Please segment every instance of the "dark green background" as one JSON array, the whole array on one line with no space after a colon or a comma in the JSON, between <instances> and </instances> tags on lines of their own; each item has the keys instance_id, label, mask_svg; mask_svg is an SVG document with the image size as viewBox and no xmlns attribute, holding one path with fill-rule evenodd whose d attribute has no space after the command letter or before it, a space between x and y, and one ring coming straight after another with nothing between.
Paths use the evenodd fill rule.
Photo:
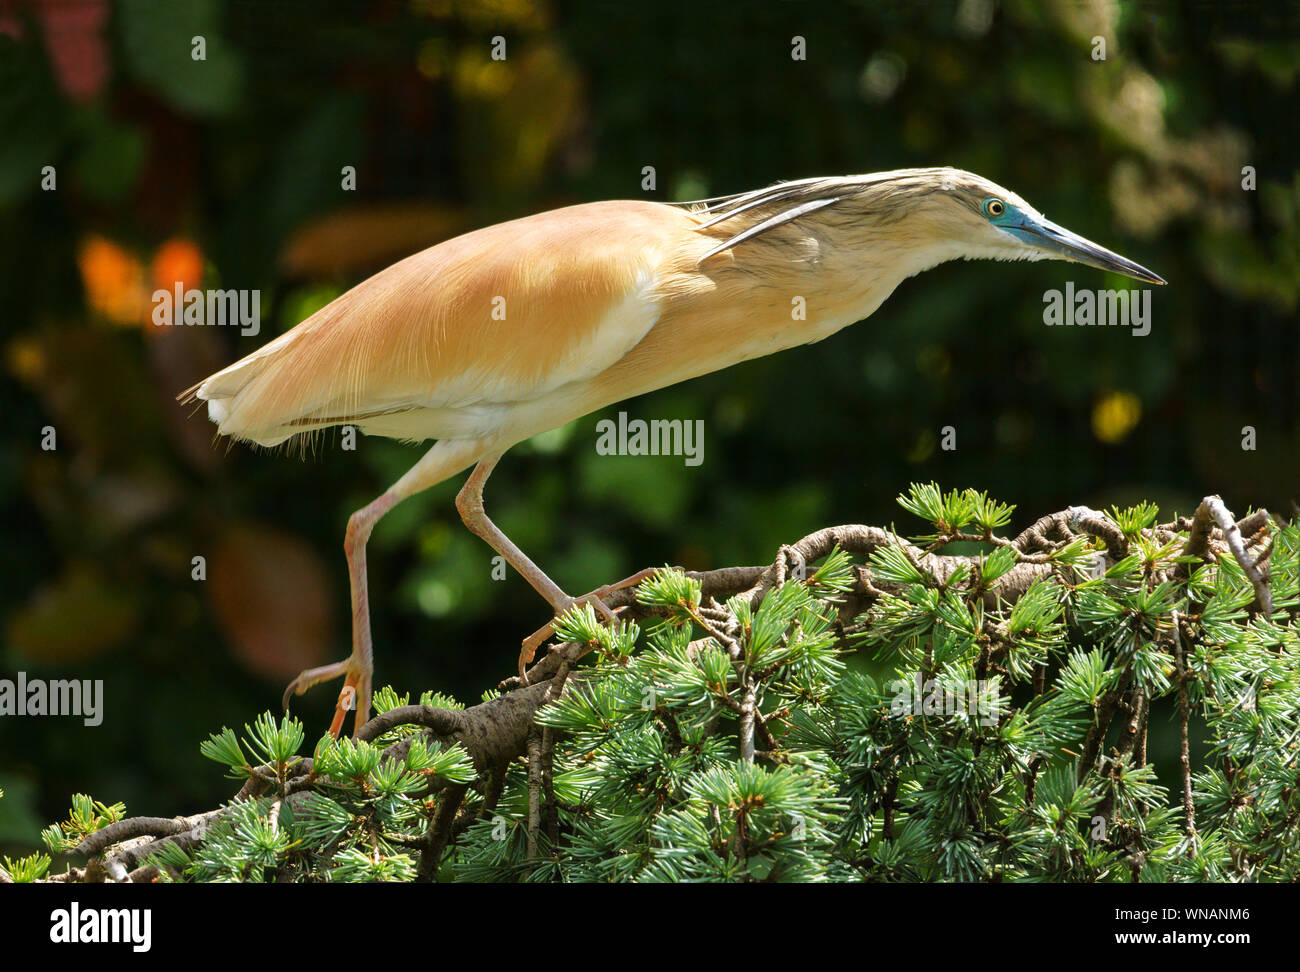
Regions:
<instances>
[{"instance_id":1,"label":"dark green background","mask_svg":"<svg viewBox=\"0 0 1300 972\"><path fill-rule=\"evenodd\" d=\"M833 338L623 404L634 417L705 420L705 463L596 456L596 415L512 451L491 480L487 505L501 526L572 594L664 561L695 568L770 561L778 545L832 522L910 523L892 500L912 480L981 488L1018 507L1013 529L1062 506L1156 500L1166 518L1216 491L1239 513L1255 505L1290 513L1298 491L1300 188L1295 129L1300 54L1294 5L1010 3L460 2L85 2L47 5L0 3L0 332L4 345L0 495L6 532L0 579L5 627L0 674L105 679L105 723L93 730L72 719L0 719L0 846L24 849L78 790L150 815L195 812L228 796L232 785L196 754L200 738L278 705L288 640L322 663L347 653L346 518L419 458L419 448L366 438L350 453L332 436L308 459L211 443L212 426L171 401L178 390L243 355L391 260L472 227L573 202L612 197L679 199L746 190L780 179L946 163L972 170L1014 189L1055 220L1163 274L1150 336L1042 325L1043 292L1056 287L1127 287L1120 279L1065 264L954 263L905 283L872 319ZM513 669L517 640L547 619L543 603L516 577L492 582L488 549L460 527L451 482L403 504L376 531L369 563L379 684L447 690L470 702ZM99 238L145 268L165 241L187 239L203 252L203 286L261 289L263 334L111 323L86 295L85 252ZM324 727L334 692L323 688L296 705L313 730ZM1131 429L1095 422L1117 400L1138 404ZM357 166L357 192L340 191L340 166ZM40 191L40 168L57 166L58 191ZM937 448L942 426L957 427L957 451ZM507 38L506 62L488 60L493 35ZM189 579L193 556L208 558L208 581ZM1258 190L1242 191L1242 166L1257 168ZM40 450L42 427L57 429L57 451ZM190 59L192 36L206 38L207 61ZM1242 426L1257 429L1257 451L1242 451ZM645 165L656 167L657 190L640 190ZM793 36L806 38L807 60L791 59ZM1092 58L1097 35L1108 38L1106 60Z\"/></svg>"}]
</instances>

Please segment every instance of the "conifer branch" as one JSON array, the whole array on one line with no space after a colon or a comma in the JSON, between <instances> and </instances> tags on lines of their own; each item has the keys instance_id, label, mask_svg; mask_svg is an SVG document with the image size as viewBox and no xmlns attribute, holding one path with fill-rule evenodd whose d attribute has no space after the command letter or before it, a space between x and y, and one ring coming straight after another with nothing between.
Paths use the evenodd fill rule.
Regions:
<instances>
[{"instance_id":1,"label":"conifer branch","mask_svg":"<svg viewBox=\"0 0 1300 972\"><path fill-rule=\"evenodd\" d=\"M772 564L689 573L657 569L639 587L607 595L622 627L558 618L559 636L524 674L502 680L499 696L464 709L438 703L407 705L391 694L350 743L320 742L313 756L294 755L302 727L265 716L247 729L275 762L251 766L233 732L213 737L204 750L245 780L228 806L187 818L130 818L83 797L50 845L88 855L89 863L48 880L137 882L219 872L236 879L431 880L450 874L481 880L559 874L571 879L816 879L830 873L874 879L1096 879L1112 866L1136 880L1188 879L1218 865L1202 857L1202 843L1170 841L1161 789L1145 760L1156 706L1177 706L1182 836L1237 818L1238 787L1264 824L1240 872L1300 880L1290 821L1300 815L1295 786L1259 777L1265 764L1292 774L1294 736L1253 722L1258 692L1272 693L1269 711L1293 711L1296 650L1295 620L1252 626L1235 614L1251 591L1263 612L1295 602L1299 525L1279 526L1262 510L1235 521L1217 497L1207 497L1192 516L1156 525L1154 506L1106 513L1079 506L1041 517L1010 540L994 535L1011 511L979 495L927 487L903 499L938 531L921 539L864 524L829 527L778 548ZM1189 745L1196 692L1227 767L1194 780ZM997 706L989 719L943 707L942 698L962 677L996 685ZM862 646L893 662L899 682L879 681L845 669L841 658ZM898 683L924 694L895 712ZM1192 669L1192 646L1213 657L1213 670ZM1110 823L1108 837L1087 837L1094 814ZM956 542L985 544L981 554L947 554ZM1115 749L1103 755L1109 727L1120 718ZM636 645L637 622L647 622L647 645ZM1228 555L1242 570L1218 571Z\"/></svg>"}]
</instances>

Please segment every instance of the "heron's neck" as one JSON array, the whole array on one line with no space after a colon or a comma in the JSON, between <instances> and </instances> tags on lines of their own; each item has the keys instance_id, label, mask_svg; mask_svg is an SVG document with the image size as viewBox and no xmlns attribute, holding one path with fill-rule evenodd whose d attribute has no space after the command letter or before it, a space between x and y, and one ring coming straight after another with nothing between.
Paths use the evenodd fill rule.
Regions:
<instances>
[{"instance_id":1,"label":"heron's neck","mask_svg":"<svg viewBox=\"0 0 1300 972\"><path fill-rule=\"evenodd\" d=\"M810 314L822 336L874 314L903 281L951 260L977 258L983 254L974 253L962 242L950 240L927 240L923 242L879 238L867 246L847 247L819 246L817 256L809 261L794 276L798 279L781 283L786 289L803 284L809 293L809 306L818 308L817 317Z\"/></svg>"}]
</instances>

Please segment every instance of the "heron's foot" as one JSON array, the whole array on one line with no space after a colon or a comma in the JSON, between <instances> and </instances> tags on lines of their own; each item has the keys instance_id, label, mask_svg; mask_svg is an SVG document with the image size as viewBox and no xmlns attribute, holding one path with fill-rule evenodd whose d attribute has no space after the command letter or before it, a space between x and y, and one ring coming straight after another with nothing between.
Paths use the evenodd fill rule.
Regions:
<instances>
[{"instance_id":1,"label":"heron's foot","mask_svg":"<svg viewBox=\"0 0 1300 972\"><path fill-rule=\"evenodd\" d=\"M369 718L373 685L373 666L354 655L341 662L303 671L286 688L282 701L283 708L288 711L290 696L302 695L315 685L343 676L345 680L337 700L335 712L329 731L335 738L339 736L348 711L355 710L353 735Z\"/></svg>"},{"instance_id":2,"label":"heron's foot","mask_svg":"<svg viewBox=\"0 0 1300 972\"><path fill-rule=\"evenodd\" d=\"M555 634L555 620L553 620L522 640L520 654L518 660L518 670L521 678L526 680L525 669L533 660L539 647ZM567 606L556 615L564 613L571 607L589 602L605 622L612 623L618 615L592 593L579 598L571 598Z\"/></svg>"},{"instance_id":3,"label":"heron's foot","mask_svg":"<svg viewBox=\"0 0 1300 972\"><path fill-rule=\"evenodd\" d=\"M557 617L575 606L589 603L606 624L611 624L617 620L617 614L624 608L610 609L602 599L615 591L636 585L654 574L658 568L646 568L618 582L603 586L578 598L571 598L557 610ZM554 619L523 640L518 661L519 674L523 679L526 666L532 662L539 647L555 633L555 624Z\"/></svg>"}]
</instances>

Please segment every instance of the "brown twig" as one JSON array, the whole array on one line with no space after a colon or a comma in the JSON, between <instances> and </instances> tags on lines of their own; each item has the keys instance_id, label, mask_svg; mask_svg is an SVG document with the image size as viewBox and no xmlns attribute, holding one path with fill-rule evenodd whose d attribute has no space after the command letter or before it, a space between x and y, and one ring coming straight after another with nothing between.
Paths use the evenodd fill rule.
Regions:
<instances>
[{"instance_id":1,"label":"brown twig","mask_svg":"<svg viewBox=\"0 0 1300 972\"><path fill-rule=\"evenodd\" d=\"M528 860L534 860L538 855L538 838L541 821L540 803L541 799L541 779L542 775L541 762L541 732L535 727L529 731L527 738L528 773L527 778L528 796L527 846L526 855Z\"/></svg>"},{"instance_id":2,"label":"brown twig","mask_svg":"<svg viewBox=\"0 0 1300 972\"><path fill-rule=\"evenodd\" d=\"M740 725L739 729L741 758L748 763L753 763L755 755L755 744L754 740L755 732L756 706L755 692L753 686L749 684L746 688L740 708Z\"/></svg>"},{"instance_id":3,"label":"brown twig","mask_svg":"<svg viewBox=\"0 0 1300 972\"><path fill-rule=\"evenodd\" d=\"M464 783L448 787L441 795L437 813L428 830L417 866L417 882L430 883L436 879L437 871L443 851L451 838L455 819L468 788Z\"/></svg>"},{"instance_id":4,"label":"brown twig","mask_svg":"<svg viewBox=\"0 0 1300 972\"><path fill-rule=\"evenodd\" d=\"M1224 540L1246 575L1255 592L1258 609L1262 611L1266 617L1271 617L1273 612L1271 595L1269 591L1266 570L1261 570L1259 563L1248 556L1245 550L1241 532L1233 517L1218 496L1209 496L1202 501L1202 505L1208 505L1216 523L1222 532Z\"/></svg>"},{"instance_id":5,"label":"brown twig","mask_svg":"<svg viewBox=\"0 0 1300 972\"><path fill-rule=\"evenodd\" d=\"M155 837L163 837L181 834L193 829L194 825L177 818L137 817L114 822L85 837L74 849L74 853L86 855L94 855L113 845L127 840L144 836Z\"/></svg>"},{"instance_id":6,"label":"brown twig","mask_svg":"<svg viewBox=\"0 0 1300 972\"><path fill-rule=\"evenodd\" d=\"M1189 677L1187 669L1178 612L1172 611L1174 649L1178 690L1178 702L1180 737L1180 767L1182 779L1182 789L1185 823L1185 834L1193 839L1196 835L1189 749L1189 718L1190 708L1187 682Z\"/></svg>"},{"instance_id":7,"label":"brown twig","mask_svg":"<svg viewBox=\"0 0 1300 972\"><path fill-rule=\"evenodd\" d=\"M1096 707L1095 718L1086 735L1079 767L1079 779L1081 782L1088 772L1094 767L1109 728L1114 711L1132 679L1132 673L1130 669L1125 671L1120 683L1104 695Z\"/></svg>"}]
</instances>

